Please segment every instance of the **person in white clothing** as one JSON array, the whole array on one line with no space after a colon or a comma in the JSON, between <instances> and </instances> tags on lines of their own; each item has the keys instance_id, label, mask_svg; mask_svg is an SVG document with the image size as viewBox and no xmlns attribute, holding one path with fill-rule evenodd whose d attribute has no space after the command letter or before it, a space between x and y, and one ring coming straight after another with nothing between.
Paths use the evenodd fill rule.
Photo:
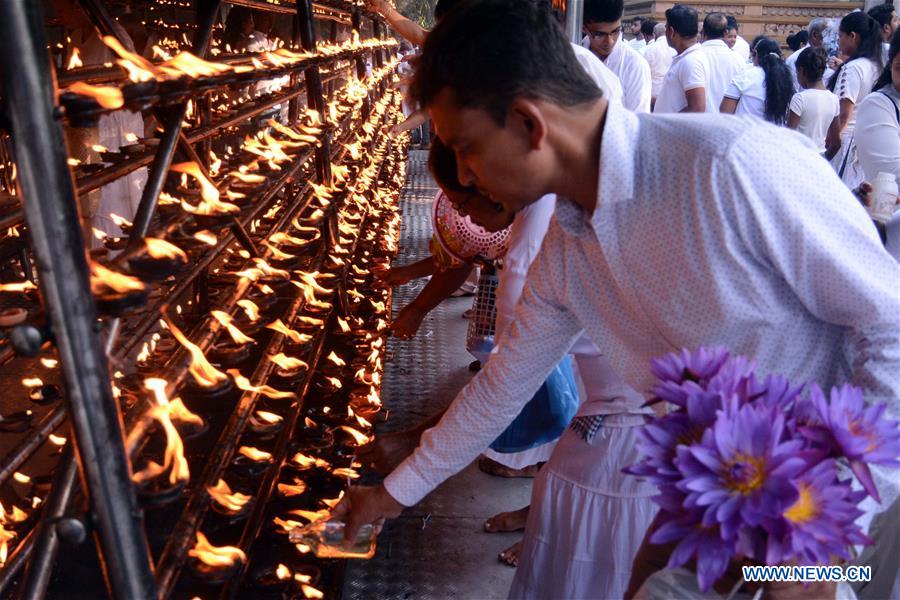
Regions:
<instances>
[{"instance_id":1,"label":"person in white clothing","mask_svg":"<svg viewBox=\"0 0 900 600\"><path fill-rule=\"evenodd\" d=\"M839 67L828 83L828 88L836 94L840 100L839 128L829 132L826 142L827 156L845 184L853 190L863 181L862 172L859 166L853 141L856 118L856 107L871 90L882 69L881 35L878 23L864 12L853 12L841 19L839 30L840 53L850 58Z\"/></svg>"},{"instance_id":2,"label":"person in white clothing","mask_svg":"<svg viewBox=\"0 0 900 600\"><path fill-rule=\"evenodd\" d=\"M633 49L640 52L646 47L646 41L641 32L642 26L646 19L640 16L636 16L631 19L630 30L633 38L626 43Z\"/></svg>"},{"instance_id":3,"label":"person in white clothing","mask_svg":"<svg viewBox=\"0 0 900 600\"><path fill-rule=\"evenodd\" d=\"M585 35L582 45L590 49L619 79L623 92L623 105L634 112L650 112L651 96L651 75L649 65L640 53L621 41L624 6L623 0L587 0L584 5L583 22L583 31Z\"/></svg>"},{"instance_id":4,"label":"person in white clothing","mask_svg":"<svg viewBox=\"0 0 900 600\"><path fill-rule=\"evenodd\" d=\"M647 46L643 55L650 67L651 75L651 107L654 107L662 86L665 76L671 67L672 61L676 54L675 50L669 46L665 36L666 23L657 23L654 27L654 32L655 40Z\"/></svg>"},{"instance_id":5,"label":"person in white clothing","mask_svg":"<svg viewBox=\"0 0 900 600\"><path fill-rule=\"evenodd\" d=\"M438 425L424 434L418 449L378 486L351 486L332 516L346 523L345 540L355 540L362 525L397 516L469 463L507 426L561 358L585 332L612 367L604 381L604 397L585 403L557 446L546 471L580 490L585 503L575 505L573 493L554 505L552 497L535 496L529 526L545 498L568 533L543 538L545 561L515 579L512 594L523 597L618 598L624 595L618 585L629 566L620 562L621 550L610 548L610 535L631 545L635 520L592 512L597 495L631 498L639 481L617 478L593 451L641 420L626 389L648 391L654 385L649 361L676 348L725 345L735 353L753 357L761 373L780 372L791 380L817 382L825 388L847 381L862 387L868 402L886 402L893 419L900 411L900 298L895 291L900 267L885 251L865 211L803 137L767 123L718 115L637 115L596 95L586 96L573 53L546 6L518 0L480 0L459 5L428 35L412 86L413 97L431 112L439 136L455 153L459 183L475 187L514 213L549 193L557 194L556 212L530 271L514 319L485 368L461 391ZM895 469L873 473L888 508L900 489ZM606 454L613 465L631 459L627 445ZM547 488L539 474L536 494ZM516 43L527 30L530 44Z\"/></svg>"},{"instance_id":6,"label":"person in white clothing","mask_svg":"<svg viewBox=\"0 0 900 600\"><path fill-rule=\"evenodd\" d=\"M669 46L676 51L671 67L665 76L653 110L657 113L698 112L714 112L707 96L706 89L708 85L710 68L706 54L697 40L698 30L697 12L686 5L677 5L666 11L666 38Z\"/></svg>"},{"instance_id":7,"label":"person in white clothing","mask_svg":"<svg viewBox=\"0 0 900 600\"><path fill-rule=\"evenodd\" d=\"M708 103L712 108L711 112L717 112L729 83L745 69L746 63L725 43L724 38L727 26L727 19L725 13L713 12L707 15L703 22L703 36L705 41L701 44L703 50L706 54L710 69L706 91Z\"/></svg>"},{"instance_id":8,"label":"person in white clothing","mask_svg":"<svg viewBox=\"0 0 900 600\"><path fill-rule=\"evenodd\" d=\"M767 120L779 125L785 122L789 103L793 94L793 85L789 70L782 59L778 43L769 38L756 39L752 50L753 66L739 73L728 86L720 106L720 112L729 114L748 115Z\"/></svg>"},{"instance_id":9,"label":"person in white clothing","mask_svg":"<svg viewBox=\"0 0 900 600\"><path fill-rule=\"evenodd\" d=\"M731 47L733 51L737 53L744 63L750 63L750 45L739 33L739 24L735 16L727 15L728 24L725 39L726 43Z\"/></svg>"},{"instance_id":10,"label":"person in white clothing","mask_svg":"<svg viewBox=\"0 0 900 600\"><path fill-rule=\"evenodd\" d=\"M889 61L889 53L891 40L895 32L900 26L900 16L891 1L888 0L883 3L875 6L868 10L868 15L878 22L882 37L882 45L883 53L882 64L887 65Z\"/></svg>"},{"instance_id":11,"label":"person in white clothing","mask_svg":"<svg viewBox=\"0 0 900 600\"><path fill-rule=\"evenodd\" d=\"M808 46L808 32L804 30L788 36L787 41L788 45L792 52L785 60L785 63L790 69L795 92L798 92L802 89L798 80L796 70L796 63L800 52Z\"/></svg>"},{"instance_id":12,"label":"person in white clothing","mask_svg":"<svg viewBox=\"0 0 900 600\"><path fill-rule=\"evenodd\" d=\"M797 75L802 91L795 93L790 101L787 127L796 130L809 138L815 145L818 151L824 154L826 136L830 127L839 127L838 116L840 112L839 99L825 87L822 78L827 60L824 49L808 47L798 53L796 64Z\"/></svg>"},{"instance_id":13,"label":"person in white clothing","mask_svg":"<svg viewBox=\"0 0 900 600\"><path fill-rule=\"evenodd\" d=\"M655 41L656 37L654 33L655 28L658 23L654 20L650 19L646 19L642 24L641 29L641 34L646 44L647 45L639 50L642 56L648 46Z\"/></svg>"},{"instance_id":14,"label":"person in white clothing","mask_svg":"<svg viewBox=\"0 0 900 600\"><path fill-rule=\"evenodd\" d=\"M900 185L900 28L894 34L890 48L889 59L881 76L874 86L874 91L864 98L857 109L856 140L859 161L866 181L873 181L879 172L893 173Z\"/></svg>"}]
</instances>

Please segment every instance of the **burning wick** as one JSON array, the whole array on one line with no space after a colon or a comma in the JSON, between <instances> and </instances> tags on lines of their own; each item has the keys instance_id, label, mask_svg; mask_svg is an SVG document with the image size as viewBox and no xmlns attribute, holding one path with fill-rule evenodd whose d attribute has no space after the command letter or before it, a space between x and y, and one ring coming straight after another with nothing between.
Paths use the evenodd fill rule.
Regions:
<instances>
[{"instance_id":1,"label":"burning wick","mask_svg":"<svg viewBox=\"0 0 900 600\"><path fill-rule=\"evenodd\" d=\"M299 452L292 457L291 462L293 463L302 469L307 469L315 467L329 469L331 468L331 464L323 459L316 457L312 457Z\"/></svg>"},{"instance_id":2,"label":"burning wick","mask_svg":"<svg viewBox=\"0 0 900 600\"><path fill-rule=\"evenodd\" d=\"M281 319L277 319L276 321L265 326L267 328L282 334L296 344L303 344L312 340L312 336L307 334L303 334L289 328L283 323Z\"/></svg>"},{"instance_id":3,"label":"burning wick","mask_svg":"<svg viewBox=\"0 0 900 600\"><path fill-rule=\"evenodd\" d=\"M292 392L283 392L266 385L255 386L236 369L230 369L226 372L233 377L238 388L244 391L254 392L259 393L273 399L279 399L294 398L297 396Z\"/></svg>"},{"instance_id":4,"label":"burning wick","mask_svg":"<svg viewBox=\"0 0 900 600\"><path fill-rule=\"evenodd\" d=\"M244 309L245 313L250 321L254 322L258 321L260 317L259 308L255 303L248 299L243 299L237 302L238 306Z\"/></svg>"},{"instance_id":5,"label":"burning wick","mask_svg":"<svg viewBox=\"0 0 900 600\"><path fill-rule=\"evenodd\" d=\"M346 366L347 363L342 359L336 355L336 354L333 350L327 357L331 362L338 366Z\"/></svg>"},{"instance_id":6,"label":"burning wick","mask_svg":"<svg viewBox=\"0 0 900 600\"><path fill-rule=\"evenodd\" d=\"M225 327L235 344L241 345L247 343L255 343L255 340L245 334L232 323L233 317L227 313L217 310L212 310L211 315L224 327Z\"/></svg>"},{"instance_id":7,"label":"burning wick","mask_svg":"<svg viewBox=\"0 0 900 600\"><path fill-rule=\"evenodd\" d=\"M238 561L246 561L246 556L244 552L238 548L231 546L216 547L211 545L204 534L198 530L196 545L188 553L189 556L197 559L204 564L213 567L231 567Z\"/></svg>"},{"instance_id":8,"label":"burning wick","mask_svg":"<svg viewBox=\"0 0 900 600\"><path fill-rule=\"evenodd\" d=\"M240 512L253 497L239 492L234 493L223 479L219 479L216 485L212 487L208 487L207 491L212 499L222 508L234 513Z\"/></svg>"},{"instance_id":9,"label":"burning wick","mask_svg":"<svg viewBox=\"0 0 900 600\"><path fill-rule=\"evenodd\" d=\"M184 335L171 321L167 321L170 330L173 335L190 353L192 357L191 364L188 370L200 386L209 388L214 387L226 381L228 377L209 363L202 351L199 347L188 340Z\"/></svg>"},{"instance_id":10,"label":"burning wick","mask_svg":"<svg viewBox=\"0 0 900 600\"><path fill-rule=\"evenodd\" d=\"M22 292L37 289L37 287L32 281L22 281L24 282L6 283L0 283L0 293L4 292L8 292L12 293L17 292Z\"/></svg>"},{"instance_id":11,"label":"burning wick","mask_svg":"<svg viewBox=\"0 0 900 600\"><path fill-rule=\"evenodd\" d=\"M272 459L272 455L268 452L262 451L254 447L242 446L238 451L239 454L255 462L268 462Z\"/></svg>"},{"instance_id":12,"label":"burning wick","mask_svg":"<svg viewBox=\"0 0 900 600\"><path fill-rule=\"evenodd\" d=\"M278 483L277 485L277 489L280 494L286 497L291 497L301 495L307 490L306 483L300 480L294 479L294 484Z\"/></svg>"}]
</instances>

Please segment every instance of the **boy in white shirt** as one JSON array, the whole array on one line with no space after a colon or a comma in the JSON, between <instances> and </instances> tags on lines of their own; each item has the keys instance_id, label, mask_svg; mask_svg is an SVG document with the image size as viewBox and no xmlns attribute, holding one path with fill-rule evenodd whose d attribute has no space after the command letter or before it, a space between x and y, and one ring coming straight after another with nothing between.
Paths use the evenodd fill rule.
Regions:
<instances>
[{"instance_id":1,"label":"boy in white shirt","mask_svg":"<svg viewBox=\"0 0 900 600\"><path fill-rule=\"evenodd\" d=\"M623 0L587 0L584 5L583 22L583 31L585 35L582 45L590 49L618 77L623 89L623 106L634 112L650 112L651 94L651 76L649 64L636 50L621 41L624 6Z\"/></svg>"},{"instance_id":2,"label":"boy in white shirt","mask_svg":"<svg viewBox=\"0 0 900 600\"><path fill-rule=\"evenodd\" d=\"M666 10L666 38L668 43L677 53L664 79L654 109L655 113L700 112L715 112L709 100L707 92L710 68L707 56L697 41L698 31L698 18L695 10L684 5L678 5Z\"/></svg>"},{"instance_id":3,"label":"boy in white shirt","mask_svg":"<svg viewBox=\"0 0 900 600\"><path fill-rule=\"evenodd\" d=\"M712 109L710 112L717 112L724 95L726 89L733 78L744 70L746 63L725 43L724 38L727 27L727 19L725 14L718 12L713 12L706 16L703 23L703 36L705 40L701 45L707 57L710 68L706 91L708 102Z\"/></svg>"}]
</instances>

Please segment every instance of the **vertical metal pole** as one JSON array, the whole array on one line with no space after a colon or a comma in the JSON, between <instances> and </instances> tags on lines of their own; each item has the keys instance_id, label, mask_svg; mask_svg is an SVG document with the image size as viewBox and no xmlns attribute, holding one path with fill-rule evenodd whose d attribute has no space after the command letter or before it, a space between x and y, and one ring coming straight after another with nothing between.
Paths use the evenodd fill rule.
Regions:
<instances>
[{"instance_id":1,"label":"vertical metal pole","mask_svg":"<svg viewBox=\"0 0 900 600\"><path fill-rule=\"evenodd\" d=\"M39 600L45 597L59 547L59 540L56 529L57 520L64 515L76 483L77 470L71 443L66 445L66 447L60 459L50 492L43 508L41 523L38 526L33 559L26 568L19 598L23 600Z\"/></svg>"},{"instance_id":2,"label":"vertical metal pole","mask_svg":"<svg viewBox=\"0 0 900 600\"><path fill-rule=\"evenodd\" d=\"M584 0L566 0L565 7L565 13L566 35L573 44L580 44L583 37L582 29L582 25L584 4Z\"/></svg>"},{"instance_id":3,"label":"vertical metal pole","mask_svg":"<svg viewBox=\"0 0 900 600\"><path fill-rule=\"evenodd\" d=\"M297 13L300 38L303 49L312 52L316 52L316 42L311 0L297 0ZM320 113L321 117L324 123L327 109L323 94L321 78L318 66L312 66L304 71L307 91L307 102ZM331 135L327 131L322 134L322 144L316 151L317 172L321 182L326 185L330 185L332 181L330 155L331 157L330 140Z\"/></svg>"},{"instance_id":4,"label":"vertical metal pole","mask_svg":"<svg viewBox=\"0 0 900 600\"><path fill-rule=\"evenodd\" d=\"M68 167L62 128L54 119L54 92L41 3L22 0L1 0L0 5L0 55L10 57L0 68L24 208L39 273L40 285L59 353L82 477L89 494L92 513L96 523L96 539L110 593L116 598L154 598L155 592L150 557L133 488L130 466L125 451L121 419L111 388L109 370L100 340L96 309L90 289L88 269L72 177Z\"/></svg>"}]
</instances>

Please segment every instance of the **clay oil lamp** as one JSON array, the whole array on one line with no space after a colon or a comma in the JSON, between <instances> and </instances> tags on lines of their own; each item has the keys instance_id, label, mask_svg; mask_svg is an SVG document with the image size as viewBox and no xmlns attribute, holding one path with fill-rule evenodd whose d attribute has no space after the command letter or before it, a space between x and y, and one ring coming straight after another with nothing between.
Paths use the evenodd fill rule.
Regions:
<instances>
[{"instance_id":1,"label":"clay oil lamp","mask_svg":"<svg viewBox=\"0 0 900 600\"><path fill-rule=\"evenodd\" d=\"M99 311L107 315L118 316L145 303L148 296L148 290L145 284L138 279L134 277L113 271L96 262L90 262L91 276L91 287Z\"/></svg>"},{"instance_id":2,"label":"clay oil lamp","mask_svg":"<svg viewBox=\"0 0 900 600\"><path fill-rule=\"evenodd\" d=\"M240 571L242 565L247 559L245 553L238 548L231 546L213 546L202 532L198 531L196 545L187 553L192 560L189 562L191 571L196 578L209 584L220 584L227 581Z\"/></svg>"},{"instance_id":3,"label":"clay oil lamp","mask_svg":"<svg viewBox=\"0 0 900 600\"><path fill-rule=\"evenodd\" d=\"M351 454L356 452L358 448L372 441L372 439L357 429L348 425L341 425L332 430L334 437L335 445L339 447L338 452L342 454Z\"/></svg>"},{"instance_id":4,"label":"clay oil lamp","mask_svg":"<svg viewBox=\"0 0 900 600\"><path fill-rule=\"evenodd\" d=\"M265 326L266 328L281 334L285 337L285 353L291 356L303 356L308 352L314 339L313 335L302 333L285 325L280 318Z\"/></svg>"},{"instance_id":5,"label":"clay oil lamp","mask_svg":"<svg viewBox=\"0 0 900 600\"><path fill-rule=\"evenodd\" d=\"M206 489L210 497L210 504L212 511L230 521L236 521L241 519L247 515L252 505L252 497L246 494L239 492L233 492L226 482L222 479L219 479L216 485Z\"/></svg>"},{"instance_id":6,"label":"clay oil lamp","mask_svg":"<svg viewBox=\"0 0 900 600\"><path fill-rule=\"evenodd\" d=\"M293 572L285 565L279 563L276 567L268 566L263 568L252 574L253 585L257 593L264 597L274 597L281 598L286 591L292 586L293 580Z\"/></svg>"},{"instance_id":7,"label":"clay oil lamp","mask_svg":"<svg viewBox=\"0 0 900 600\"><path fill-rule=\"evenodd\" d=\"M235 170L227 174L230 181L229 189L242 194L248 197L252 197L264 190L269 180L263 175L255 173L246 173L239 170Z\"/></svg>"},{"instance_id":8,"label":"clay oil lamp","mask_svg":"<svg viewBox=\"0 0 900 600\"><path fill-rule=\"evenodd\" d=\"M12 327L25 321L28 315L28 311L24 308L18 307L12 307L0 311L0 327Z\"/></svg>"},{"instance_id":9,"label":"clay oil lamp","mask_svg":"<svg viewBox=\"0 0 900 600\"><path fill-rule=\"evenodd\" d=\"M261 410L257 410L249 417L248 424L251 432L261 439L270 439L281 430L283 423L283 417L270 411Z\"/></svg>"},{"instance_id":10,"label":"clay oil lamp","mask_svg":"<svg viewBox=\"0 0 900 600\"><path fill-rule=\"evenodd\" d=\"M230 225L234 217L240 215L240 208L232 203L220 201L220 192L212 182L205 175L197 163L193 162L178 163L170 168L172 172L183 173L189 175L195 179L200 186L200 193L201 201L195 205L183 199L182 208L187 212L193 215L195 223L203 229L218 229Z\"/></svg>"},{"instance_id":11,"label":"clay oil lamp","mask_svg":"<svg viewBox=\"0 0 900 600\"><path fill-rule=\"evenodd\" d=\"M329 448L334 444L334 436L330 430L325 426L314 421L307 416L304 420L304 426L300 431L296 433L296 438L300 445L300 450L309 451L321 450Z\"/></svg>"},{"instance_id":12,"label":"clay oil lamp","mask_svg":"<svg viewBox=\"0 0 900 600\"><path fill-rule=\"evenodd\" d=\"M41 385L29 388L28 397L31 402L40 405L47 405L55 403L61 399L62 395L60 386L53 384L41 384Z\"/></svg>"},{"instance_id":13,"label":"clay oil lamp","mask_svg":"<svg viewBox=\"0 0 900 600\"><path fill-rule=\"evenodd\" d=\"M247 477L255 477L265 471L271 463L273 458L269 452L263 451L251 446L241 446L232 460L232 467L239 473Z\"/></svg>"},{"instance_id":14,"label":"clay oil lamp","mask_svg":"<svg viewBox=\"0 0 900 600\"><path fill-rule=\"evenodd\" d=\"M30 428L33 418L33 412L30 410L22 410L0 415L0 432L9 433L20 433L25 431Z\"/></svg>"},{"instance_id":15,"label":"clay oil lamp","mask_svg":"<svg viewBox=\"0 0 900 600\"><path fill-rule=\"evenodd\" d=\"M129 265L132 272L143 279L152 280L162 280L180 272L188 265L188 255L178 247L162 239L144 237L144 247L141 253L129 259Z\"/></svg>"}]
</instances>

